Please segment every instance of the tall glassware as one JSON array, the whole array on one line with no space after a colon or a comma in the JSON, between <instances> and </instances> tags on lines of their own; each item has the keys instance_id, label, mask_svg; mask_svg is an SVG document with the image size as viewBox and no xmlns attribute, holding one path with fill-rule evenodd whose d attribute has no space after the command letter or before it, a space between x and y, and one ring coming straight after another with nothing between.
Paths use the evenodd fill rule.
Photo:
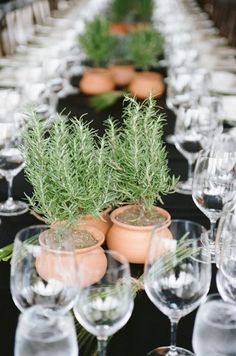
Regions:
<instances>
[{"instance_id":1,"label":"tall glassware","mask_svg":"<svg viewBox=\"0 0 236 356\"><path fill-rule=\"evenodd\" d=\"M107 267L102 271L97 264L88 262L97 260L98 253L91 253L84 256L79 264L79 287L78 298L74 308L74 313L78 321L84 328L97 337L98 345L98 356L106 356L106 346L108 337L115 333L124 326L130 317L133 309L133 302L129 264L123 256L113 251L106 251Z\"/></svg>"},{"instance_id":2,"label":"tall glassware","mask_svg":"<svg viewBox=\"0 0 236 356\"><path fill-rule=\"evenodd\" d=\"M217 231L216 237L217 255L216 261L218 268L216 279L217 285L218 290L223 300L227 302L236 303L236 276L235 272L236 268L236 241L235 237L236 233L236 206L231 211L224 213L220 219Z\"/></svg>"},{"instance_id":3,"label":"tall glassware","mask_svg":"<svg viewBox=\"0 0 236 356\"><path fill-rule=\"evenodd\" d=\"M236 305L224 302L218 294L208 295L206 302L199 307L196 318L193 333L193 348L196 356L218 356L222 355L227 356L231 356L235 355L236 345Z\"/></svg>"},{"instance_id":4,"label":"tall glassware","mask_svg":"<svg viewBox=\"0 0 236 356\"><path fill-rule=\"evenodd\" d=\"M15 120L0 119L0 174L6 178L8 185L8 199L4 202L0 202L0 215L5 216L14 216L22 214L28 211L28 205L24 202L13 200L12 193L13 178L23 169L24 165L24 160L21 152L19 148L20 142L19 132L20 132L19 122L13 121Z\"/></svg>"},{"instance_id":5,"label":"tall glassware","mask_svg":"<svg viewBox=\"0 0 236 356\"><path fill-rule=\"evenodd\" d=\"M207 232L200 224L185 220L173 220L167 230L160 231L154 230L150 244L148 255L146 259L144 281L145 289L150 299L159 310L169 317L171 324L171 346L165 347L160 347L148 353L148 356L161 356L165 355L172 356L187 356L194 355L189 351L176 346L176 332L178 323L181 318L191 312L200 304L207 294L210 286L211 274L210 255L203 248L201 238Z\"/></svg>"},{"instance_id":6,"label":"tall glassware","mask_svg":"<svg viewBox=\"0 0 236 356\"><path fill-rule=\"evenodd\" d=\"M197 206L210 220L210 228L209 239L212 258L212 262L215 262L215 232L216 224L222 213L223 209L230 205L234 198L236 184L235 183L236 173L235 169L236 161L236 155L230 153L211 150L207 152L202 151L199 155L195 168L194 175L192 193L193 200Z\"/></svg>"},{"instance_id":7,"label":"tall glassware","mask_svg":"<svg viewBox=\"0 0 236 356\"><path fill-rule=\"evenodd\" d=\"M52 309L44 307L40 305L32 306L20 315L16 332L15 351L15 356L66 356L78 356L78 349L76 332L72 315L67 314L63 315Z\"/></svg>"},{"instance_id":8,"label":"tall glassware","mask_svg":"<svg viewBox=\"0 0 236 356\"><path fill-rule=\"evenodd\" d=\"M69 244L63 246L63 251L51 249L39 243L38 237L40 233L46 231L49 227L42 225L31 226L19 231L16 236L14 241L13 254L11 262L11 294L16 305L21 312L34 305L43 305L54 309L61 313L64 313L71 309L75 302L77 291L77 266L74 247Z\"/></svg>"},{"instance_id":9,"label":"tall glassware","mask_svg":"<svg viewBox=\"0 0 236 356\"><path fill-rule=\"evenodd\" d=\"M176 120L174 135L175 146L179 151L188 161L188 178L185 182L180 181L177 185L176 191L185 194L192 194L193 172L193 166L197 159L199 153L203 147L206 148L211 142L211 136L209 139L209 131L214 138L222 129L221 122L214 117L211 107L207 107L193 104L185 104L179 108Z\"/></svg>"}]
</instances>

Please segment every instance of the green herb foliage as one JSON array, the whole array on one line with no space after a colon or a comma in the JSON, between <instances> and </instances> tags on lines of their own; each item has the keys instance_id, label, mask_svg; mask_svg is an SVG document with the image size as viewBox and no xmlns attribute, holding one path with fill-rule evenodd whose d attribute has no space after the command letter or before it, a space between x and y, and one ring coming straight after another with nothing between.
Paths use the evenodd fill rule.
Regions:
<instances>
[{"instance_id":1,"label":"green herb foliage","mask_svg":"<svg viewBox=\"0 0 236 356\"><path fill-rule=\"evenodd\" d=\"M115 44L115 40L113 36L109 33L109 29L110 23L105 19L98 16L93 19L93 20L86 23L84 32L79 36L79 44L82 50L86 56L88 60L89 60L96 66L106 66L110 62Z\"/></svg>"},{"instance_id":2,"label":"green herb foliage","mask_svg":"<svg viewBox=\"0 0 236 356\"><path fill-rule=\"evenodd\" d=\"M87 215L92 215L96 216L114 200L113 194L110 190L111 174L111 170L106 163L108 150L104 144L104 139L98 139L96 132L83 122L82 117L80 120L72 119L69 123L62 115L58 115L57 120L52 127L46 131L39 118L33 112L31 119L32 124L30 129L24 134L24 144L23 151L25 158L25 173L28 180L33 185L33 196L28 199L33 210L37 213L43 215L48 223L56 221L67 221L71 222L80 217Z\"/></svg>"},{"instance_id":3,"label":"green herb foliage","mask_svg":"<svg viewBox=\"0 0 236 356\"><path fill-rule=\"evenodd\" d=\"M150 21L152 15L153 9L153 0L113 0L109 8L109 14L113 21L131 21L135 20L144 21Z\"/></svg>"},{"instance_id":4,"label":"green herb foliage","mask_svg":"<svg viewBox=\"0 0 236 356\"><path fill-rule=\"evenodd\" d=\"M115 104L119 98L120 99L125 93L125 91L113 91L104 93L96 95L92 96L89 102L91 107L96 111L100 111L108 108Z\"/></svg>"},{"instance_id":5,"label":"green herb foliage","mask_svg":"<svg viewBox=\"0 0 236 356\"><path fill-rule=\"evenodd\" d=\"M133 63L135 67L141 69L146 70L152 67L156 67L158 64L158 57L163 50L163 39L162 35L158 32L151 26L144 26L146 27L141 27L134 30L129 33L127 43L127 57L130 62Z\"/></svg>"},{"instance_id":6,"label":"green herb foliage","mask_svg":"<svg viewBox=\"0 0 236 356\"><path fill-rule=\"evenodd\" d=\"M113 170L113 184L121 203L139 204L145 209L151 209L157 199L161 202L161 196L174 191L176 182L175 177L170 177L166 150L162 140L163 132L164 118L157 108L155 99L150 97L140 104L136 99L125 96L125 102L126 106L123 111L123 124L120 128L117 123L112 119L108 119L107 124L106 136L105 138L107 146L110 152L109 157L109 163Z\"/></svg>"}]
</instances>

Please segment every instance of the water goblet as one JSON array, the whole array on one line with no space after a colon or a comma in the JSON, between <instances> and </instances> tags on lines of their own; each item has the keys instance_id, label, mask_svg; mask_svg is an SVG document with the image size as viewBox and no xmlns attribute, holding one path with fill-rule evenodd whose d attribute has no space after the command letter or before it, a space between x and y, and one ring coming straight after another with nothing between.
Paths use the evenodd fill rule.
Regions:
<instances>
[{"instance_id":1,"label":"water goblet","mask_svg":"<svg viewBox=\"0 0 236 356\"><path fill-rule=\"evenodd\" d=\"M34 225L21 230L17 233L14 242L13 253L11 263L11 277L10 284L13 300L20 311L22 311L34 305L43 305L54 309L61 313L66 312L71 309L75 301L77 293L77 263L74 250L74 246L69 241L61 241L61 250L57 250L46 246L46 244L39 243L39 236L48 230L48 227L44 225Z\"/></svg>"},{"instance_id":2,"label":"water goblet","mask_svg":"<svg viewBox=\"0 0 236 356\"><path fill-rule=\"evenodd\" d=\"M79 287L78 298L74 308L74 312L75 316L81 325L88 331L97 337L98 347L98 356L105 356L106 352L107 338L113 334L124 326L130 317L133 309L133 300L131 286L131 282L129 265L125 257L111 250L105 252L107 262L105 268L101 269L94 261L98 261L98 256L104 252L96 253L92 253L88 254L82 258L79 264Z\"/></svg>"},{"instance_id":3,"label":"water goblet","mask_svg":"<svg viewBox=\"0 0 236 356\"><path fill-rule=\"evenodd\" d=\"M200 306L196 316L193 333L193 348L196 356L206 356L204 355L213 356L231 356L235 355L236 345L236 305L224 302L218 294L208 295L206 302Z\"/></svg>"},{"instance_id":4,"label":"water goblet","mask_svg":"<svg viewBox=\"0 0 236 356\"><path fill-rule=\"evenodd\" d=\"M212 137L220 131L221 131L221 125L212 115L211 109L209 107L205 107L198 105L193 105L192 103L183 105L179 108L176 120L175 128L174 132L175 142L175 146L183 156L187 159L188 163L188 177L186 181L181 181L177 184L176 191L183 194L192 194L193 170L193 166L197 159L198 155L202 148L211 142L209 138L209 132L212 132Z\"/></svg>"},{"instance_id":5,"label":"water goblet","mask_svg":"<svg viewBox=\"0 0 236 356\"><path fill-rule=\"evenodd\" d=\"M210 231L208 237L212 258L212 262L215 263L216 250L215 237L215 231L217 222L221 215L224 207L226 209L232 201L235 193L235 183L236 173L235 169L236 159L236 155L225 152L209 150L210 151L201 151L197 160L194 173L192 192L192 197L194 202L197 206L210 220Z\"/></svg>"},{"instance_id":6,"label":"water goblet","mask_svg":"<svg viewBox=\"0 0 236 356\"><path fill-rule=\"evenodd\" d=\"M68 314L64 315L60 314L53 309L45 307L41 305L36 305L27 309L20 315L16 332L16 337L14 355L17 356L30 356L34 355L37 356L78 356L78 349L76 333L74 323L72 316Z\"/></svg>"},{"instance_id":7,"label":"water goblet","mask_svg":"<svg viewBox=\"0 0 236 356\"><path fill-rule=\"evenodd\" d=\"M24 160L21 152L19 148L20 139L19 134L20 130L19 123L13 120L9 120L1 119L0 122L0 174L6 178L8 185L8 197L6 201L0 203L0 215L5 216L14 216L22 214L28 211L28 205L24 202L13 200L12 193L13 178L23 169L24 165Z\"/></svg>"},{"instance_id":8,"label":"water goblet","mask_svg":"<svg viewBox=\"0 0 236 356\"><path fill-rule=\"evenodd\" d=\"M210 256L208 252L203 249L201 238L206 231L201 225L187 220L173 220L167 230L159 231L156 228L153 232L145 265L144 280L144 284L147 295L157 308L170 318L171 326L171 346L160 347L148 353L148 356L161 356L165 355L172 356L188 356L193 355L192 352L176 346L176 337L177 325L180 319L195 309L204 299L208 292L211 278L211 271Z\"/></svg>"},{"instance_id":9,"label":"water goblet","mask_svg":"<svg viewBox=\"0 0 236 356\"><path fill-rule=\"evenodd\" d=\"M218 268L216 279L217 287L222 299L228 302L232 303L236 303L236 276L235 272L236 268L236 243L235 239L236 227L236 206L231 211L224 213L220 219L216 235L216 247L217 256L216 261Z\"/></svg>"}]
</instances>

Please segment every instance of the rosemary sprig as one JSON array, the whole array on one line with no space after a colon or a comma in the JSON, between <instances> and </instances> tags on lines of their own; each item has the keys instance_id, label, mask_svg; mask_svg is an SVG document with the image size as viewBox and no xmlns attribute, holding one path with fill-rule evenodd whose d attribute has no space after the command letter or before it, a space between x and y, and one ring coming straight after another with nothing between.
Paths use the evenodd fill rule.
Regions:
<instances>
[{"instance_id":1,"label":"rosemary sprig","mask_svg":"<svg viewBox=\"0 0 236 356\"><path fill-rule=\"evenodd\" d=\"M96 111L101 111L110 107L115 104L115 102L125 94L125 91L110 91L112 92L108 92L96 95L90 98L89 103L92 108Z\"/></svg>"},{"instance_id":2,"label":"rosemary sprig","mask_svg":"<svg viewBox=\"0 0 236 356\"><path fill-rule=\"evenodd\" d=\"M0 249L0 261L2 261L6 262L10 260L11 260L13 251L14 243L11 243L5 246ZM27 239L27 244L36 244L38 241L38 236L39 236L38 234L31 237L32 238Z\"/></svg>"}]
</instances>

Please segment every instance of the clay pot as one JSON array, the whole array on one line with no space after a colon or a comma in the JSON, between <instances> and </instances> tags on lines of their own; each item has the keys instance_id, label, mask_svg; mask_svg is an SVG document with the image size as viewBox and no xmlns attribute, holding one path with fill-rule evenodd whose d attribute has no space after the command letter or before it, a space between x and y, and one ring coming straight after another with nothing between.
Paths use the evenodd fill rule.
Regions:
<instances>
[{"instance_id":1,"label":"clay pot","mask_svg":"<svg viewBox=\"0 0 236 356\"><path fill-rule=\"evenodd\" d=\"M133 23L125 22L113 22L110 27L110 33L116 35L126 35L132 28L133 30Z\"/></svg>"},{"instance_id":2,"label":"clay pot","mask_svg":"<svg viewBox=\"0 0 236 356\"><path fill-rule=\"evenodd\" d=\"M125 86L129 84L134 77L135 75L135 70L133 66L132 65L118 64L114 64L109 67L109 70L116 85L119 86Z\"/></svg>"},{"instance_id":3,"label":"clay pot","mask_svg":"<svg viewBox=\"0 0 236 356\"><path fill-rule=\"evenodd\" d=\"M76 231L85 230L91 233L97 242L95 245L85 248L75 250L75 260L72 252L49 247L50 236L53 232L52 229L46 230L39 235L39 243L42 248L41 252L37 258L36 265L37 271L42 278L46 280L53 279L64 282L69 285L77 282L75 273L73 277L75 262L78 267L82 257L84 262L93 266L96 271L95 276L91 276L88 282L86 283L91 284L95 282L94 278L101 278L105 272L107 264L107 261L103 250L101 246L105 239L105 235L94 227L83 224L78 228L77 226ZM91 252L96 252L96 259L86 254ZM61 268L58 268L59 264Z\"/></svg>"},{"instance_id":4,"label":"clay pot","mask_svg":"<svg viewBox=\"0 0 236 356\"><path fill-rule=\"evenodd\" d=\"M129 86L129 90L133 96L135 96L140 99L144 99L150 96L150 94L154 97L158 97L162 95L165 89L165 87L162 76L161 74L153 72L143 71L145 72L137 72L131 82Z\"/></svg>"},{"instance_id":5,"label":"clay pot","mask_svg":"<svg viewBox=\"0 0 236 356\"><path fill-rule=\"evenodd\" d=\"M89 216L83 218L79 223L79 224L85 222L87 225L92 226L99 230L106 236L106 235L112 224L110 217L111 208L107 208L101 215L101 217L97 217Z\"/></svg>"},{"instance_id":6,"label":"clay pot","mask_svg":"<svg viewBox=\"0 0 236 356\"><path fill-rule=\"evenodd\" d=\"M132 208L132 205L127 205L114 210L110 215L111 220L113 224L111 228L108 232L106 241L109 249L114 250L122 254L127 258L129 262L134 263L145 263L146 256L148 251L149 243L151 238L152 232L156 225L142 226L136 226L122 223L115 218L125 210ZM165 218L164 224L160 226L160 231L161 229L166 236L172 236L168 228L171 218L170 214L165 210L159 207L155 207L159 214Z\"/></svg>"},{"instance_id":7,"label":"clay pot","mask_svg":"<svg viewBox=\"0 0 236 356\"><path fill-rule=\"evenodd\" d=\"M99 68L96 68L85 71L80 82L80 89L84 94L91 95L95 95L111 91L115 88L115 84L110 72L108 69Z\"/></svg>"}]
</instances>

